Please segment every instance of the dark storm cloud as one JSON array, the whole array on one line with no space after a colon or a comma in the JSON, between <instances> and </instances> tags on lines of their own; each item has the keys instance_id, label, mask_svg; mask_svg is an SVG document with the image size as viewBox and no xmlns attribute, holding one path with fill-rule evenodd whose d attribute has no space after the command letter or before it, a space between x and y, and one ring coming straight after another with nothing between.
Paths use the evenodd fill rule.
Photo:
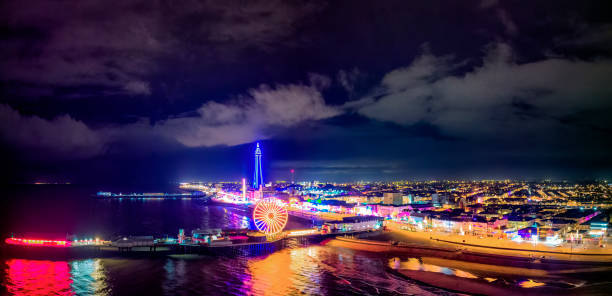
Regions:
<instances>
[{"instance_id":1,"label":"dark storm cloud","mask_svg":"<svg viewBox=\"0 0 612 296\"><path fill-rule=\"evenodd\" d=\"M318 10L319 6L312 3L291 3L279 1L122 1L110 4L104 1L3 1L1 26L4 32L0 51L2 55L1 78L6 81L31 83L48 87L86 85L105 86L117 92L132 95L150 95L152 91L149 80L160 71L160 62L166 60L173 62L189 62L195 59L225 59L236 58L240 51L247 49L273 51L283 40L294 32L294 24L302 18Z\"/></svg>"},{"instance_id":2,"label":"dark storm cloud","mask_svg":"<svg viewBox=\"0 0 612 296\"><path fill-rule=\"evenodd\" d=\"M518 28L509 13L505 9L500 6L498 1L485 0L482 1L480 6L486 11L494 10L500 22L503 26L507 35L512 36L516 36L519 32Z\"/></svg>"},{"instance_id":3,"label":"dark storm cloud","mask_svg":"<svg viewBox=\"0 0 612 296\"><path fill-rule=\"evenodd\" d=\"M559 46L571 49L571 50L580 51L590 50L599 53L605 53L609 54L612 53L612 24L590 24L576 21L571 23L571 27L573 28L573 32L567 36L563 36L556 38L556 41Z\"/></svg>"},{"instance_id":4,"label":"dark storm cloud","mask_svg":"<svg viewBox=\"0 0 612 296\"><path fill-rule=\"evenodd\" d=\"M351 95L355 92L356 85L359 81L359 79L362 74L357 68L353 68L352 70L340 70L337 75L337 79L339 84Z\"/></svg>"},{"instance_id":5,"label":"dark storm cloud","mask_svg":"<svg viewBox=\"0 0 612 296\"><path fill-rule=\"evenodd\" d=\"M117 141L126 142L138 135L169 139L188 147L205 147L219 145L237 145L271 137L276 133L274 128L288 128L306 121L325 119L340 114L340 109L326 104L319 89L329 83L327 77L312 74L312 85L300 84L278 85L274 86L262 85L249 91L230 102L224 103L209 101L201 106L197 111L197 116L187 116L175 117L152 124L148 120L143 119L135 123L123 125L111 125L99 128L91 128L82 122L65 115L48 120L34 116L24 116L6 105L0 105L0 117L2 121L2 133L5 141L24 147L34 147L64 156L77 157L84 157L102 154L108 151L107 147Z\"/></svg>"},{"instance_id":6,"label":"dark storm cloud","mask_svg":"<svg viewBox=\"0 0 612 296\"><path fill-rule=\"evenodd\" d=\"M505 43L489 46L481 64L464 73L454 75L449 71L457 66L449 57L438 57L426 53L416 58L410 66L396 69L383 77L377 99L367 97L351 105L364 104L357 111L371 118L407 125L422 121L436 125L449 134L474 138L509 138L518 134L545 137L551 132L576 136L586 131L564 127L557 119L584 112L590 114L580 119L596 126L610 126L609 116L594 111L612 109L612 87L609 82L612 72L612 60L601 59L593 61L553 58L526 63L518 63L513 56L513 50ZM517 114L517 100L521 102L524 109L529 108L535 116L521 119Z\"/></svg>"},{"instance_id":7,"label":"dark storm cloud","mask_svg":"<svg viewBox=\"0 0 612 296\"><path fill-rule=\"evenodd\" d=\"M275 134L269 129L276 127L288 128L305 121L325 119L341 113L338 109L326 104L318 87L324 87L327 82L322 76L313 76L312 85L296 84L270 86L262 85L257 88L249 90L247 95L240 96L236 100L226 103L221 103L210 101L201 106L198 110L200 116L194 117L172 118L154 125L154 130L169 137L173 137L182 144L190 147L224 145L237 145L271 137Z\"/></svg>"},{"instance_id":8,"label":"dark storm cloud","mask_svg":"<svg viewBox=\"0 0 612 296\"><path fill-rule=\"evenodd\" d=\"M235 59L243 50L271 51L285 43L298 44L293 40L284 40L294 32L294 24L302 18L319 10L321 4L275 1L229 1L225 2L203 1L123 1L116 5L98 1L85 1L75 2L22 1L3 3L2 27L5 32L0 49L2 53L1 79L15 86L10 93L29 96L59 94L58 89L73 88L72 92L60 96L67 99L78 99L112 95L149 96L153 91L150 79L161 70L161 62L165 59L184 63L193 60ZM262 85L226 104L208 101L198 108L196 117L176 115L156 123L150 123L146 117L127 125L107 124L101 127L89 127L83 122L64 114L47 119L20 114L9 106L3 105L4 139L20 147L38 146L51 152L77 157L103 154L109 145L132 134L152 134L171 139L188 146L235 145L270 136L268 128L276 126L289 126L304 120L325 118L338 113L325 104L318 89L329 84L328 77L312 74L312 85L296 84L270 86ZM59 133L71 139L56 137Z\"/></svg>"},{"instance_id":9,"label":"dark storm cloud","mask_svg":"<svg viewBox=\"0 0 612 296\"><path fill-rule=\"evenodd\" d=\"M14 1L4 3L2 9L4 15L2 24L5 30L16 33L8 36L1 47L4 58L2 62L2 80L29 82L45 86L100 85L131 93L144 94L149 93L148 86L140 79L156 68L151 58L164 51L164 44L159 41L155 33L159 26L155 20L137 12L130 4L115 6L93 1L72 2L66 1ZM28 30L34 37L27 34L19 34L20 30Z\"/></svg>"},{"instance_id":10,"label":"dark storm cloud","mask_svg":"<svg viewBox=\"0 0 612 296\"><path fill-rule=\"evenodd\" d=\"M105 146L105 139L82 122L76 120L67 115L61 116L49 121L36 116L24 116L6 105L0 105L0 134L5 142L9 142L18 147L35 150L39 153L49 153L64 157L76 158L89 157L102 153Z\"/></svg>"}]
</instances>

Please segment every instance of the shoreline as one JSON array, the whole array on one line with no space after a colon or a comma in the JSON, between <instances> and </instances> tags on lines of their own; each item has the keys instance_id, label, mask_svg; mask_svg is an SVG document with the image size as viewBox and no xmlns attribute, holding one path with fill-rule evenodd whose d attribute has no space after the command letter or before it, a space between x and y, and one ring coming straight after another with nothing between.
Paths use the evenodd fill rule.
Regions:
<instances>
[{"instance_id":1,"label":"shoreline","mask_svg":"<svg viewBox=\"0 0 612 296\"><path fill-rule=\"evenodd\" d=\"M478 252L464 249L451 245L441 245L411 242L407 243L393 244L389 241L373 240L369 240L358 238L352 238L338 237L327 242L326 245L368 252L381 253L385 253L391 256L403 256L428 257L477 263L484 264L491 264L510 267L549 270L556 270L560 268L579 269L586 266L593 267L612 267L612 263L607 261L566 260L553 258L547 258L543 259L526 256L516 256L505 254Z\"/></svg>"},{"instance_id":2,"label":"shoreline","mask_svg":"<svg viewBox=\"0 0 612 296\"><path fill-rule=\"evenodd\" d=\"M493 282L491 283L476 279L456 277L448 275L426 271L398 270L387 267L387 271L399 277L453 292L464 293L468 293L474 295L571 295L609 295L606 293L602 293L601 285L591 285L572 288L563 288L547 286L526 288L515 286L504 285ZM605 286L610 284L601 284Z\"/></svg>"},{"instance_id":3,"label":"shoreline","mask_svg":"<svg viewBox=\"0 0 612 296\"><path fill-rule=\"evenodd\" d=\"M398 245L387 242L354 238L337 237L325 244L329 246L382 254L386 254L389 259L396 257L398 261L397 266L390 262L386 267L387 271L400 277L431 286L455 292L482 295L542 295L546 294L563 295L587 294L592 295L604 294L600 293L602 285L607 287L611 284L606 282L590 285L567 287L557 286L554 282L561 281L571 275L582 277L586 275L603 272L608 275L612 273L612 264L605 262L546 260L542 262L536 262L524 257L514 257L495 254L469 253L454 248L430 246L415 243ZM524 280L548 283L543 286L522 287L517 284L508 284L504 279ZM407 256L419 261L420 266L403 265L408 263L404 261ZM453 275L443 272L449 269L454 270Z\"/></svg>"},{"instance_id":4,"label":"shoreline","mask_svg":"<svg viewBox=\"0 0 612 296\"><path fill-rule=\"evenodd\" d=\"M431 232L414 232L401 229L399 224L392 222L387 224L390 235L396 237L398 241L416 242L432 246L460 249L468 252L510 256L537 259L567 261L575 262L584 261L591 261L612 263L612 248L594 248L586 249L582 248L552 247L541 244L534 245L529 243L519 243L508 241L500 241L499 239L443 234Z\"/></svg>"}]
</instances>

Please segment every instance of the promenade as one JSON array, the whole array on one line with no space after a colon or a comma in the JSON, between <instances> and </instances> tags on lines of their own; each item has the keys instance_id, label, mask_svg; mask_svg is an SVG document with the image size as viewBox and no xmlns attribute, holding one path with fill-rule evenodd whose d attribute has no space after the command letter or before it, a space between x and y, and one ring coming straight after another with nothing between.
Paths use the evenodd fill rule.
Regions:
<instances>
[{"instance_id":1,"label":"promenade","mask_svg":"<svg viewBox=\"0 0 612 296\"><path fill-rule=\"evenodd\" d=\"M496 255L551 259L556 260L581 261L591 261L612 262L612 248L608 246L604 248L598 247L593 247L587 248L577 245L550 246L543 243L536 243L525 241L520 243L504 239L482 237L467 235L462 235L431 231L412 231L401 229L402 224L391 221L387 221L387 229L391 231L399 240L409 242L416 242L435 246L460 248L464 250L479 253L484 253Z\"/></svg>"},{"instance_id":2,"label":"promenade","mask_svg":"<svg viewBox=\"0 0 612 296\"><path fill-rule=\"evenodd\" d=\"M302 210L298 208L291 207L287 207L288 213L293 216L309 219L320 220L325 222L334 221L341 221L343 217L348 217L352 215L341 214L330 212L315 212Z\"/></svg>"}]
</instances>

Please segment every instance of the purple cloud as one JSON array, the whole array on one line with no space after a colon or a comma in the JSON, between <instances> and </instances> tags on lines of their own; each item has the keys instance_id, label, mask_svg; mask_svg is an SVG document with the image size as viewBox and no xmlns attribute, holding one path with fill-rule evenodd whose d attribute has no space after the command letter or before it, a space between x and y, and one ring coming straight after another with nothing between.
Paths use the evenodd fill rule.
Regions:
<instances>
[{"instance_id":1,"label":"purple cloud","mask_svg":"<svg viewBox=\"0 0 612 296\"><path fill-rule=\"evenodd\" d=\"M571 137L578 138L581 132L580 126L592 128L610 126L609 116L597 110L611 110L612 102L608 99L612 94L612 86L608 81L612 74L612 60L587 61L553 58L526 63L518 63L511 48L505 44L496 44L489 47L481 65L461 74L453 74L447 70L456 66L449 57L437 57L427 53L415 59L410 66L394 70L385 75L374 97L366 97L349 106L367 117L407 125L426 122L436 125L448 134L480 140L489 139L508 139L517 134L532 136L534 141L554 138L558 142ZM577 114L590 114L574 125L567 125L563 119Z\"/></svg>"},{"instance_id":2,"label":"purple cloud","mask_svg":"<svg viewBox=\"0 0 612 296\"><path fill-rule=\"evenodd\" d=\"M105 138L98 132L92 129L82 122L74 119L67 115L60 116L49 120L44 119L37 116L24 116L7 105L0 104L0 136L6 141L21 148L49 152L59 157L76 158L83 158L97 155L104 152L107 143Z\"/></svg>"},{"instance_id":3,"label":"purple cloud","mask_svg":"<svg viewBox=\"0 0 612 296\"><path fill-rule=\"evenodd\" d=\"M319 4L309 3L298 5L282 1L221 2L212 1L196 2L146 2L130 0L110 5L106 2L92 1L58 1L27 0L0 4L0 10L5 12L0 21L0 25L7 30L20 33L9 35L0 45L0 80L35 84L41 87L97 86L105 88L104 93L147 96L153 94L149 84L152 77L159 73L160 63L170 60L190 63L195 57L207 60L230 59L245 50L273 51L275 47L292 43L284 39L295 32L296 23L321 9Z\"/></svg>"},{"instance_id":4,"label":"purple cloud","mask_svg":"<svg viewBox=\"0 0 612 296\"><path fill-rule=\"evenodd\" d=\"M326 104L319 89L315 85L290 84L273 86L263 85L249 90L247 95L240 96L235 101L227 103L207 102L198 109L199 117L190 117L172 118L156 124L153 128L156 132L172 138L189 147L223 145L237 145L271 137L275 129L291 127L307 121L324 119L338 115L341 111L335 107Z\"/></svg>"}]
</instances>

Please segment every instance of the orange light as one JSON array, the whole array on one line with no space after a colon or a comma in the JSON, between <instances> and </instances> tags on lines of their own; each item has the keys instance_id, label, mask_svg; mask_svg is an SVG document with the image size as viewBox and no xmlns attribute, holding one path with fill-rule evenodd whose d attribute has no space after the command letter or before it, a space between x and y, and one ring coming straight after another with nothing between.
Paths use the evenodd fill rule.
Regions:
<instances>
[{"instance_id":1,"label":"orange light","mask_svg":"<svg viewBox=\"0 0 612 296\"><path fill-rule=\"evenodd\" d=\"M256 227L261 231L267 234L273 234L281 232L287 223L288 217L288 212L281 202L274 198L267 198L258 202L256 206L253 214Z\"/></svg>"}]
</instances>

